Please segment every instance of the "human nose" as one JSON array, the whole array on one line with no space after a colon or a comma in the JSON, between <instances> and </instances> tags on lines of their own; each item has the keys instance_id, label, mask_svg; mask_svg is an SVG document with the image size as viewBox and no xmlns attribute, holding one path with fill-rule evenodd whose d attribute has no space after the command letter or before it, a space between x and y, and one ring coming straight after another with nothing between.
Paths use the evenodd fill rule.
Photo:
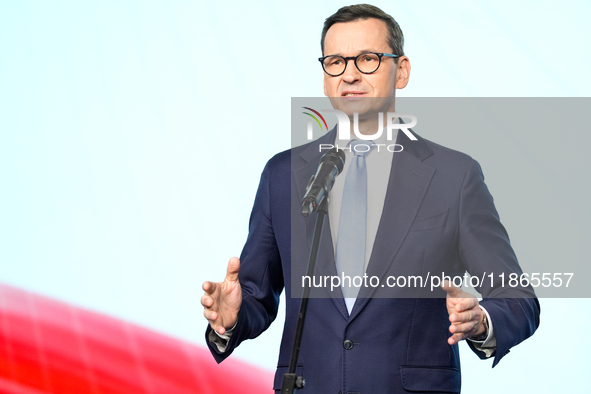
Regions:
<instances>
[{"instance_id":1,"label":"human nose","mask_svg":"<svg viewBox=\"0 0 591 394\"><path fill-rule=\"evenodd\" d=\"M349 83L353 83L360 80L361 76L361 74L356 65L355 60L356 59L347 59L347 66L344 71L342 75L342 78L344 82ZM349 64L350 61L353 64Z\"/></svg>"}]
</instances>

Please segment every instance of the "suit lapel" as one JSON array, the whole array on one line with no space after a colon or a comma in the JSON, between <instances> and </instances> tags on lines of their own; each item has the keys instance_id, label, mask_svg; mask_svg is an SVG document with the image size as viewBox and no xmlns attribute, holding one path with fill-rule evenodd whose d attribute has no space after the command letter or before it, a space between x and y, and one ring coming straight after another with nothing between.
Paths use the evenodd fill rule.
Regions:
<instances>
[{"instance_id":1,"label":"suit lapel","mask_svg":"<svg viewBox=\"0 0 591 394\"><path fill-rule=\"evenodd\" d=\"M402 152L394 154L383 210L374 244L366 273L368 277L375 276L379 277L382 284L386 274L405 239L421 205L435 171L435 169L421 162L433 153L422 138L417 135L418 141L412 141L402 132L398 132L397 143L405 147ZM360 290L359 296L350 316L351 320L361 311L375 292L376 287L365 287Z\"/></svg>"}]
</instances>

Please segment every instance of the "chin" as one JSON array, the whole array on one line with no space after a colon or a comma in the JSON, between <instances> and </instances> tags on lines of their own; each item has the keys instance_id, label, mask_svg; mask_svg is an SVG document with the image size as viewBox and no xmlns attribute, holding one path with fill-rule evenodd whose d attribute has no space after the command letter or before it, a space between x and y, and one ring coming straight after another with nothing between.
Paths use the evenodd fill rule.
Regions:
<instances>
[{"instance_id":1,"label":"chin","mask_svg":"<svg viewBox=\"0 0 591 394\"><path fill-rule=\"evenodd\" d=\"M352 119L354 113L358 113L360 118L360 119L372 116L376 116L380 112L388 112L390 106L391 98L389 97L378 97L356 96L348 96L344 97L331 97L330 100L334 109L340 110L346 114Z\"/></svg>"}]
</instances>

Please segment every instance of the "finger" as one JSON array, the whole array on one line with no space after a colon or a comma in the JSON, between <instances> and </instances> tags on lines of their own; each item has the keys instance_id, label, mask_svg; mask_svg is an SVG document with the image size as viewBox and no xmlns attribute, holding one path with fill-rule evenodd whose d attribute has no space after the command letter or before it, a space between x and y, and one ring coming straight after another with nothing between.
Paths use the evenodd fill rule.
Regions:
<instances>
[{"instance_id":1,"label":"finger","mask_svg":"<svg viewBox=\"0 0 591 394\"><path fill-rule=\"evenodd\" d=\"M240 261L237 257L232 257L229 261L225 280L234 282L238 280L238 275L240 267Z\"/></svg>"},{"instance_id":2,"label":"finger","mask_svg":"<svg viewBox=\"0 0 591 394\"><path fill-rule=\"evenodd\" d=\"M209 294L213 294L215 292L217 285L215 282L207 281L205 283L204 281L202 288L205 292Z\"/></svg>"},{"instance_id":3,"label":"finger","mask_svg":"<svg viewBox=\"0 0 591 394\"><path fill-rule=\"evenodd\" d=\"M480 316L476 310L473 309L468 311L460 313L453 313L449 318L450 322L455 323L469 322L470 321L479 322L480 320Z\"/></svg>"},{"instance_id":4,"label":"finger","mask_svg":"<svg viewBox=\"0 0 591 394\"><path fill-rule=\"evenodd\" d=\"M460 296L462 292L461 288L455 286L450 282L452 281L445 280L441 286L442 289L447 292L447 297L456 298L460 297Z\"/></svg>"},{"instance_id":5,"label":"finger","mask_svg":"<svg viewBox=\"0 0 591 394\"><path fill-rule=\"evenodd\" d=\"M459 312L471 310L475 308L478 304L478 300L474 297L472 297L468 295L468 297L462 299L456 304L455 309Z\"/></svg>"},{"instance_id":6,"label":"finger","mask_svg":"<svg viewBox=\"0 0 591 394\"><path fill-rule=\"evenodd\" d=\"M222 326L218 320L218 316L219 317L217 313L209 310L204 310L204 315L205 317L208 321L212 329L222 335L226 332L226 329Z\"/></svg>"},{"instance_id":7,"label":"finger","mask_svg":"<svg viewBox=\"0 0 591 394\"><path fill-rule=\"evenodd\" d=\"M451 346L452 345L459 343L462 340L466 339L468 337L464 334L454 334L448 338L448 342Z\"/></svg>"},{"instance_id":8,"label":"finger","mask_svg":"<svg viewBox=\"0 0 591 394\"><path fill-rule=\"evenodd\" d=\"M214 302L213 303L213 298L208 295L203 295L201 298L201 305L207 308L211 308L213 306Z\"/></svg>"},{"instance_id":9,"label":"finger","mask_svg":"<svg viewBox=\"0 0 591 394\"><path fill-rule=\"evenodd\" d=\"M205 309L204 312L204 316L209 322L213 329L214 325L214 323L217 327L216 321L218 317L218 313L215 311L209 309Z\"/></svg>"},{"instance_id":10,"label":"finger","mask_svg":"<svg viewBox=\"0 0 591 394\"><path fill-rule=\"evenodd\" d=\"M473 331L474 331L476 326L475 322L467 322L469 323L452 324L449 328L450 333L455 334L460 334L471 335Z\"/></svg>"}]
</instances>

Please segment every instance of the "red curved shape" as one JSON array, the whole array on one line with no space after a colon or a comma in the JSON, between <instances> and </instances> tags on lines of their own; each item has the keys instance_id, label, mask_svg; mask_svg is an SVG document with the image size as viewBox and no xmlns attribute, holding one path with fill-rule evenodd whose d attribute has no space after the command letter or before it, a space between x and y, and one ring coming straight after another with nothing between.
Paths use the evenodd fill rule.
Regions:
<instances>
[{"instance_id":1,"label":"red curved shape","mask_svg":"<svg viewBox=\"0 0 591 394\"><path fill-rule=\"evenodd\" d=\"M5 285L0 285L0 394L81 394L175 394L272 393L272 373L234 360L226 360L223 364L217 365L207 349L157 333L130 323L79 308Z\"/></svg>"},{"instance_id":2,"label":"red curved shape","mask_svg":"<svg viewBox=\"0 0 591 394\"><path fill-rule=\"evenodd\" d=\"M327 131L328 131L328 127L326 122L323 116L317 111L311 108L307 107L302 107L309 110L313 112L319 116L322 120L325 125Z\"/></svg>"}]
</instances>

